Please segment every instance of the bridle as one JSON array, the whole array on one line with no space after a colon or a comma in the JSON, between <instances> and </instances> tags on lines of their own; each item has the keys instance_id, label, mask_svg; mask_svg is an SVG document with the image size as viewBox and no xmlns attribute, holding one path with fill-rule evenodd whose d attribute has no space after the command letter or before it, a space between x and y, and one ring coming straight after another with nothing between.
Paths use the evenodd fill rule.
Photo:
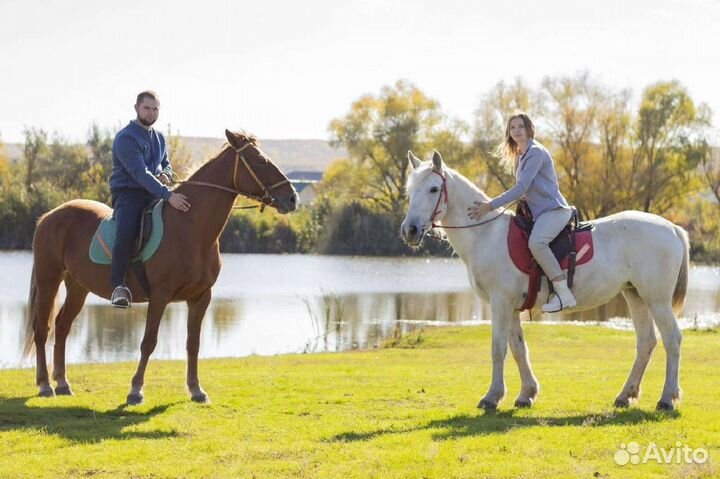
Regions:
<instances>
[{"instance_id":1,"label":"bridle","mask_svg":"<svg viewBox=\"0 0 720 479\"><path fill-rule=\"evenodd\" d=\"M447 205L448 201L447 182L445 176L433 168L432 173L437 174L442 180L441 190L430 220L431 228L454 229L461 229L470 228L483 225L491 222L501 217L504 213L514 202L509 204L496 216L491 219L472 224L459 226L449 226L436 224L435 219L440 212L440 204L444 196L444 204Z\"/></svg>"},{"instance_id":2,"label":"bridle","mask_svg":"<svg viewBox=\"0 0 720 479\"><path fill-rule=\"evenodd\" d=\"M444 204L447 206L448 202L447 183L444 175L438 172L433 169L432 173L436 174L440 177L442 181L440 194L437 201L432 215L430 219L431 227L433 228L442 227L441 225L437 225L434 221L438 214L441 212L439 208L444 195Z\"/></svg>"},{"instance_id":3,"label":"bridle","mask_svg":"<svg viewBox=\"0 0 720 479\"><path fill-rule=\"evenodd\" d=\"M179 181L173 183L179 183L211 187L249 198L260 202L260 211L263 212L266 206L272 206L276 203L276 199L272 196L271 192L275 189L290 183L287 178L267 187L257 175L245 157L242 153L244 149L254 144L248 139L246 144L239 148L235 148L236 155L233 173L233 185L234 189L211 183L191 180ZM237 184L238 173L240 161L260 188L263 194L259 196L239 191ZM234 207L237 208L254 208L258 206L250 207Z\"/></svg>"}]
</instances>

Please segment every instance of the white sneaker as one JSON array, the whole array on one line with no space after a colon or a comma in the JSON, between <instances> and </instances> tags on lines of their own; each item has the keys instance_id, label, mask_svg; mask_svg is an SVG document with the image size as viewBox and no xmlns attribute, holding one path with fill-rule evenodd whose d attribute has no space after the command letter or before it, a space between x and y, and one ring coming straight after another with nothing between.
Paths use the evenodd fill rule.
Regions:
<instances>
[{"instance_id":1,"label":"white sneaker","mask_svg":"<svg viewBox=\"0 0 720 479\"><path fill-rule=\"evenodd\" d=\"M548 303L542 306L542 311L550 313L554 312L558 312L564 309L575 307L577 303L576 299L571 291L568 287L565 279L557 281L553 281L553 285L555 292Z\"/></svg>"}]
</instances>

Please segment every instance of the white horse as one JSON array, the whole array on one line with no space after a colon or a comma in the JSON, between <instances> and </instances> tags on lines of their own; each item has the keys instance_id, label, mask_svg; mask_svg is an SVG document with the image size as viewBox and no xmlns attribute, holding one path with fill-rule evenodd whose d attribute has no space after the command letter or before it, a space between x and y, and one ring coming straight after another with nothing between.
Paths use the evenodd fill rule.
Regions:
<instances>
[{"instance_id":1,"label":"white horse","mask_svg":"<svg viewBox=\"0 0 720 479\"><path fill-rule=\"evenodd\" d=\"M570 311L590 309L606 303L621 291L628 304L637 338L636 357L627 381L615 400L615 407L628 407L631 401L639 397L641 381L656 343L655 324L659 331L667 354L665 384L657 406L658 410L672 410L680 399L679 370L681 335L674 313L682 308L687 290L689 247L687 231L656 215L635 211L626 211L594 221L593 237L594 257L589 263L577 267L574 286L577 306ZM513 265L508 252L507 235L513 213L495 210L481 219L485 223L468 229L446 229L447 238L466 266L471 285L478 295L490 303L492 315L492 383L477 407L494 410L506 393L504 366L508 343L519 369L522 384L520 393L515 402L515 407L530 407L536 398L540 386L532 370L517 308L523 304L528 285L528 276ZM408 151L408 158L413 170L408 179L409 208L400 233L410 246L418 246L434 221L449 227L472 224L467 211L474 201L490 199L465 177L444 165L439 153L434 151L433 160L423 163ZM548 289L544 281L537 298L547 297ZM531 313L541 314L540 306L536 305Z\"/></svg>"}]
</instances>

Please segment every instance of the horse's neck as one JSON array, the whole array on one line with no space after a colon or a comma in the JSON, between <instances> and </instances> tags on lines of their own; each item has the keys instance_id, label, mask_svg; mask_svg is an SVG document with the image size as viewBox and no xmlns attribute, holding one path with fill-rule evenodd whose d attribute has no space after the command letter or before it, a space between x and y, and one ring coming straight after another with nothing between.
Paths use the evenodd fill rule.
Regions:
<instances>
[{"instance_id":1,"label":"horse's neck","mask_svg":"<svg viewBox=\"0 0 720 479\"><path fill-rule=\"evenodd\" d=\"M447 237L454 249L465 262L476 257L475 250L478 241L482 242L489 250L507 246L505 239L511 215L506 213L500 213L492 211L477 221L470 219L468 215L468 208L472 206L474 201L491 199L475 188L457 173L453 173L447 177L448 198L447 211L441 223L448 226L463 226L490 220L500 214L501 217L478 226L460 229L450 228L445 230Z\"/></svg>"},{"instance_id":2,"label":"horse's neck","mask_svg":"<svg viewBox=\"0 0 720 479\"><path fill-rule=\"evenodd\" d=\"M209 186L188 184L179 186L176 191L187 196L191 204L190 211L180 216L200 243L212 244L218 239L227 221L236 197L231 192ZM229 179L232 178L233 168L231 154L232 150L227 149L209 164L204 165L187 180L196 181L233 189Z\"/></svg>"}]
</instances>

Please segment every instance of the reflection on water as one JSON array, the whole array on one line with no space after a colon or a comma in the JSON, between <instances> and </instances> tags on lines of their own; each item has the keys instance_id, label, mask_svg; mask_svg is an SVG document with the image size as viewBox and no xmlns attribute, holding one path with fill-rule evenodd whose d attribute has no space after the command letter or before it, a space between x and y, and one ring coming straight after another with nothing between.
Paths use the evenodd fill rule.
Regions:
<instances>
[{"instance_id":1,"label":"reflection on water","mask_svg":"<svg viewBox=\"0 0 720 479\"><path fill-rule=\"evenodd\" d=\"M350 258L280 255L223 255L224 266L203 324L200 352L202 357L226 357L293 352L335 351L376 347L387 338L429 325L488 323L490 318L490 308L470 291L462 262L452 259ZM68 362L108 362L138 359L144 328L146 305L136 305L128 311L114 309L100 298L92 296L75 321L67 345ZM0 271L4 272L0 290L0 368L32 365L30 361L21 364L19 358L24 338L25 304L31 266L30 253L4 253L0 254ZM681 323L684 327L717 325L720 320L720 269L713 267L693 267L691 273L690 288ZM180 359L185 357L186 323L186 306L180 302L168 306L161 325L159 339L153 358ZM548 315L544 320L593 322L625 317L629 314L621 296L610 303L593 311L563 315ZM618 327L629 327L629 320L614 319L608 323Z\"/></svg>"}]
</instances>

